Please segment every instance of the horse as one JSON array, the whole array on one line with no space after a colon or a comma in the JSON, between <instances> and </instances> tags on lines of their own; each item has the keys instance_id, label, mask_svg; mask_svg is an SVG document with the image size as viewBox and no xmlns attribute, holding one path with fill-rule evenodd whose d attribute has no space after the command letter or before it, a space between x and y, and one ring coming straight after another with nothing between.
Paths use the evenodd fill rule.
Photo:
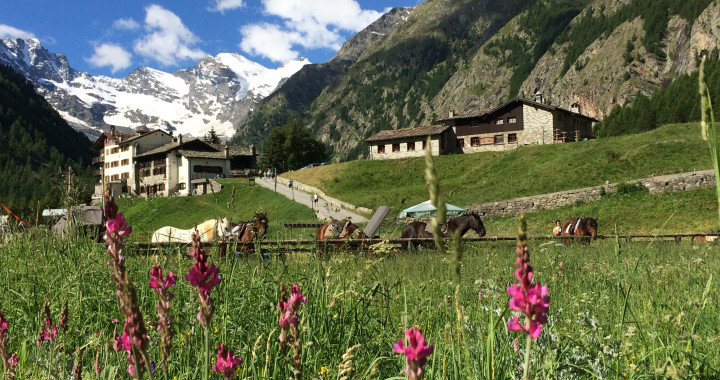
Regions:
<instances>
[{"instance_id":1,"label":"horse","mask_svg":"<svg viewBox=\"0 0 720 380\"><path fill-rule=\"evenodd\" d=\"M166 226L162 227L153 233L151 243L192 243L192 234L197 233L200 238L200 242L207 243L217 240L221 240L231 235L230 224L226 218L219 218L207 220L199 224L195 228L187 229L181 229L170 226Z\"/></svg>"},{"instance_id":2,"label":"horse","mask_svg":"<svg viewBox=\"0 0 720 380\"><path fill-rule=\"evenodd\" d=\"M444 237L452 237L459 232L461 237L465 235L469 230L473 230L481 237L486 236L486 231L478 212L472 212L452 219L445 225L441 225L441 231ZM406 239L427 238L433 238L432 230L429 224L424 222L414 221L405 226L402 231L401 237ZM409 247L410 243L406 245ZM416 246L421 244L417 243Z\"/></svg>"},{"instance_id":3,"label":"horse","mask_svg":"<svg viewBox=\"0 0 720 380\"><path fill-rule=\"evenodd\" d=\"M258 238L263 239L266 237L268 229L268 220L266 212L260 213L256 212L252 220L245 222L240 222L234 225L232 229L232 234L237 237L237 240L242 243L242 252L247 253L247 248L254 248L253 242Z\"/></svg>"},{"instance_id":4,"label":"horse","mask_svg":"<svg viewBox=\"0 0 720 380\"><path fill-rule=\"evenodd\" d=\"M355 239L361 239L368 238L360 227L349 221L339 221L334 219L329 223L322 224L316 231L316 240L321 241L329 239L342 239L346 240ZM332 243L331 247L336 249L343 245L340 243Z\"/></svg>"},{"instance_id":5,"label":"horse","mask_svg":"<svg viewBox=\"0 0 720 380\"><path fill-rule=\"evenodd\" d=\"M562 228L561 236L569 236L590 237L590 239L582 238L581 240L588 243L597 237L597 223L598 217L594 218L573 218L564 224ZM562 239L564 243L569 243L571 239Z\"/></svg>"}]
</instances>

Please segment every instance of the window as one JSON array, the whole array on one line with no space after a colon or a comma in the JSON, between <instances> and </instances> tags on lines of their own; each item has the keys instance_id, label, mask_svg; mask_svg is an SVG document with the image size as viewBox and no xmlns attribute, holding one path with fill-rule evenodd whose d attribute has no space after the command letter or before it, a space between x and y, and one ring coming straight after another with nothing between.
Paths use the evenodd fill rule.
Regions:
<instances>
[{"instance_id":1,"label":"window","mask_svg":"<svg viewBox=\"0 0 720 380\"><path fill-rule=\"evenodd\" d=\"M395 152L399 152L400 150L400 145L399 143L396 143L392 144L392 151Z\"/></svg>"},{"instance_id":2,"label":"window","mask_svg":"<svg viewBox=\"0 0 720 380\"><path fill-rule=\"evenodd\" d=\"M119 161L114 161L111 163L111 167L118 167L119 165Z\"/></svg>"},{"instance_id":3,"label":"window","mask_svg":"<svg viewBox=\"0 0 720 380\"><path fill-rule=\"evenodd\" d=\"M185 190L186 188L186 184L187 183L183 182L179 184L179 190Z\"/></svg>"},{"instance_id":4,"label":"window","mask_svg":"<svg viewBox=\"0 0 720 380\"><path fill-rule=\"evenodd\" d=\"M472 120L471 122L471 126L473 127L477 127L480 126L480 122L477 120Z\"/></svg>"},{"instance_id":5,"label":"window","mask_svg":"<svg viewBox=\"0 0 720 380\"><path fill-rule=\"evenodd\" d=\"M105 162L104 166L106 167L104 168L110 168L110 162Z\"/></svg>"},{"instance_id":6,"label":"window","mask_svg":"<svg viewBox=\"0 0 720 380\"><path fill-rule=\"evenodd\" d=\"M510 116L512 117L508 117L508 122L509 124L513 124L516 123L516 117L514 116Z\"/></svg>"},{"instance_id":7,"label":"window","mask_svg":"<svg viewBox=\"0 0 720 380\"><path fill-rule=\"evenodd\" d=\"M478 137L472 137L471 140L471 146L479 146L480 144L480 138Z\"/></svg>"},{"instance_id":8,"label":"window","mask_svg":"<svg viewBox=\"0 0 720 380\"><path fill-rule=\"evenodd\" d=\"M408 142L407 145L407 150L410 151L414 151L415 149L415 142Z\"/></svg>"},{"instance_id":9,"label":"window","mask_svg":"<svg viewBox=\"0 0 720 380\"><path fill-rule=\"evenodd\" d=\"M130 147L129 145L126 145L121 147L121 151L124 152L129 151Z\"/></svg>"},{"instance_id":10,"label":"window","mask_svg":"<svg viewBox=\"0 0 720 380\"><path fill-rule=\"evenodd\" d=\"M494 138L494 143L497 144L504 144L504 136L502 135L495 135Z\"/></svg>"},{"instance_id":11,"label":"window","mask_svg":"<svg viewBox=\"0 0 720 380\"><path fill-rule=\"evenodd\" d=\"M161 167L156 167L152 169L152 174L155 175L164 175L166 171L165 165Z\"/></svg>"},{"instance_id":12,"label":"window","mask_svg":"<svg viewBox=\"0 0 720 380\"><path fill-rule=\"evenodd\" d=\"M500 119L496 119L495 124L498 125L504 124L504 121L501 117Z\"/></svg>"},{"instance_id":13,"label":"window","mask_svg":"<svg viewBox=\"0 0 720 380\"><path fill-rule=\"evenodd\" d=\"M119 152L119 148L117 147L113 148L111 148L111 154L114 154Z\"/></svg>"},{"instance_id":14,"label":"window","mask_svg":"<svg viewBox=\"0 0 720 380\"><path fill-rule=\"evenodd\" d=\"M128 172L123 173L121 174L121 178L125 178L125 179L129 178L129 174L131 173Z\"/></svg>"},{"instance_id":15,"label":"window","mask_svg":"<svg viewBox=\"0 0 720 380\"><path fill-rule=\"evenodd\" d=\"M119 174L115 174L117 175L112 175L111 177L111 181L115 181L119 180Z\"/></svg>"},{"instance_id":16,"label":"window","mask_svg":"<svg viewBox=\"0 0 720 380\"><path fill-rule=\"evenodd\" d=\"M145 188L144 186L140 186L140 188L139 192L141 193L145 193Z\"/></svg>"},{"instance_id":17,"label":"window","mask_svg":"<svg viewBox=\"0 0 720 380\"><path fill-rule=\"evenodd\" d=\"M129 165L129 159L123 159L122 161L121 159L121 164L122 166Z\"/></svg>"},{"instance_id":18,"label":"window","mask_svg":"<svg viewBox=\"0 0 720 380\"><path fill-rule=\"evenodd\" d=\"M457 147L461 147L461 148L465 146L465 142L463 138L459 138L458 140L457 138Z\"/></svg>"},{"instance_id":19,"label":"window","mask_svg":"<svg viewBox=\"0 0 720 380\"><path fill-rule=\"evenodd\" d=\"M163 191L165 190L165 186L164 183L161 183L157 185L157 190L159 191Z\"/></svg>"},{"instance_id":20,"label":"window","mask_svg":"<svg viewBox=\"0 0 720 380\"><path fill-rule=\"evenodd\" d=\"M377 150L378 153L385 153L385 145L378 145Z\"/></svg>"},{"instance_id":21,"label":"window","mask_svg":"<svg viewBox=\"0 0 720 380\"><path fill-rule=\"evenodd\" d=\"M224 169L220 166L210 166L196 165L194 166L193 167L193 171L197 173L203 172L206 173L222 173ZM163 174L164 172L164 167L163 169Z\"/></svg>"},{"instance_id":22,"label":"window","mask_svg":"<svg viewBox=\"0 0 720 380\"><path fill-rule=\"evenodd\" d=\"M427 149L427 140L423 140L422 145L422 149L425 150Z\"/></svg>"},{"instance_id":23,"label":"window","mask_svg":"<svg viewBox=\"0 0 720 380\"><path fill-rule=\"evenodd\" d=\"M509 134L508 135L508 143L513 144L517 144L517 134L515 133L511 133Z\"/></svg>"},{"instance_id":24,"label":"window","mask_svg":"<svg viewBox=\"0 0 720 380\"><path fill-rule=\"evenodd\" d=\"M105 182L109 182L110 181L110 177L109 176L105 176Z\"/></svg>"}]
</instances>

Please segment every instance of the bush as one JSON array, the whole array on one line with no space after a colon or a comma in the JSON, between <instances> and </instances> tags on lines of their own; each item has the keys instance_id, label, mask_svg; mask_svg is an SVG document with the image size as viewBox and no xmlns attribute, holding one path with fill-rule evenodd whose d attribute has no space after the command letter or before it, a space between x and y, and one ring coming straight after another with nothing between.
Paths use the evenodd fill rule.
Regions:
<instances>
[{"instance_id":1,"label":"bush","mask_svg":"<svg viewBox=\"0 0 720 380\"><path fill-rule=\"evenodd\" d=\"M621 195L629 194L644 193L648 193L649 191L647 187L641 183L632 183L622 182L617 185L616 194Z\"/></svg>"}]
</instances>

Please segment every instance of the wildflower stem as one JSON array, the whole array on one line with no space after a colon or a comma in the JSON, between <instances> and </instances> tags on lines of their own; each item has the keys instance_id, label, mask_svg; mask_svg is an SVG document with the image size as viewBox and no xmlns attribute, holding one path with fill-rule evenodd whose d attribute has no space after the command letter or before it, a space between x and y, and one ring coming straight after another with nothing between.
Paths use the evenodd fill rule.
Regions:
<instances>
[{"instance_id":1,"label":"wildflower stem","mask_svg":"<svg viewBox=\"0 0 720 380\"><path fill-rule=\"evenodd\" d=\"M523 372L523 380L527 380L528 378L528 372L530 360L530 352L531 348L532 338L529 334L527 334L526 339L526 344L524 361ZM526 316L526 324L529 330L530 322L530 318Z\"/></svg>"},{"instance_id":2,"label":"wildflower stem","mask_svg":"<svg viewBox=\"0 0 720 380\"><path fill-rule=\"evenodd\" d=\"M210 353L209 348L209 338L210 322L208 319L207 324L204 330L204 350L203 359L204 363L203 370L203 379L206 380L209 378L209 357Z\"/></svg>"}]
</instances>

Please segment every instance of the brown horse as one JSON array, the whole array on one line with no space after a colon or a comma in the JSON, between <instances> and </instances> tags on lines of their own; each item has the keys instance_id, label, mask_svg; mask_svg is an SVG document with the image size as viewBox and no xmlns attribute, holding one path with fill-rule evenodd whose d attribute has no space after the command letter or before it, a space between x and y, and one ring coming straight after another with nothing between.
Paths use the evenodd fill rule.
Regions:
<instances>
[{"instance_id":1,"label":"brown horse","mask_svg":"<svg viewBox=\"0 0 720 380\"><path fill-rule=\"evenodd\" d=\"M267 213L258 213L256 212L252 220L245 222L240 222L233 225L233 234L237 236L237 240L242 246L242 252L246 254L248 248L254 248L254 241L257 239L263 239L266 237L268 229L268 222Z\"/></svg>"},{"instance_id":2,"label":"brown horse","mask_svg":"<svg viewBox=\"0 0 720 380\"><path fill-rule=\"evenodd\" d=\"M367 238L361 228L349 221L339 221L333 219L331 223L322 224L316 231L316 240L319 241L330 239L343 239L347 240L354 239L362 239ZM339 243L334 243L330 245L333 248L338 248L343 245Z\"/></svg>"},{"instance_id":3,"label":"brown horse","mask_svg":"<svg viewBox=\"0 0 720 380\"><path fill-rule=\"evenodd\" d=\"M486 236L486 231L478 212L472 212L452 219L447 224L440 227L444 237L452 237L459 232L461 237L470 230L474 231L481 237ZM433 236L430 225L424 222L414 221L403 228L401 237L410 239L417 238L432 238ZM417 242L416 246L420 244Z\"/></svg>"},{"instance_id":4,"label":"brown horse","mask_svg":"<svg viewBox=\"0 0 720 380\"><path fill-rule=\"evenodd\" d=\"M598 218L573 218L564 224L562 228L561 236L567 236L590 237L589 239L585 238L581 238L580 240L586 243L588 243L597 237L597 222ZM563 239L563 242L569 243L571 239Z\"/></svg>"}]
</instances>

